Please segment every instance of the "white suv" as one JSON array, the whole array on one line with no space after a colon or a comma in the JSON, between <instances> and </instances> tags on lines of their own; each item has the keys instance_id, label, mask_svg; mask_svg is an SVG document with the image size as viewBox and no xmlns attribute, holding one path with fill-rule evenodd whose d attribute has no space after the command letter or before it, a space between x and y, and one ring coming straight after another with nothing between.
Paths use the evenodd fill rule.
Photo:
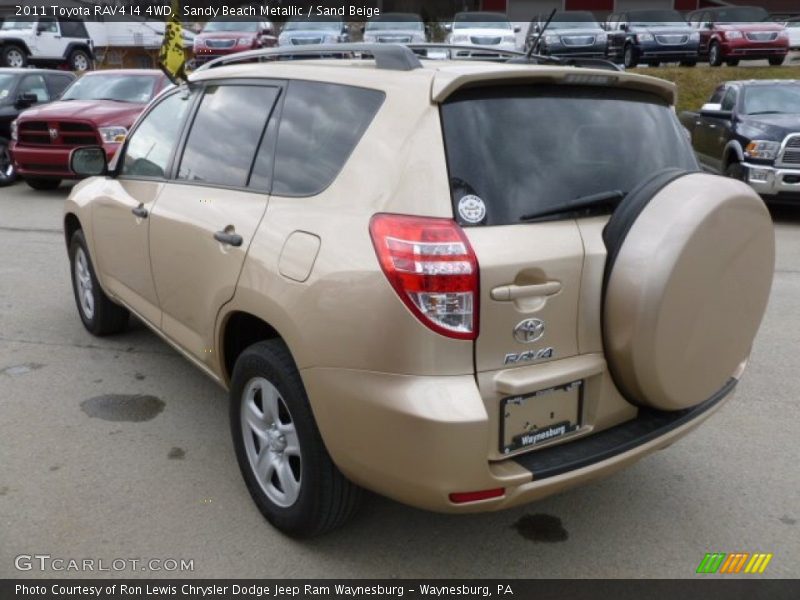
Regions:
<instances>
[{"instance_id":1,"label":"white suv","mask_svg":"<svg viewBox=\"0 0 800 600\"><path fill-rule=\"evenodd\" d=\"M77 72L91 70L94 58L92 41L83 22L79 20L59 19L48 17L41 17L36 19L6 20L0 27L0 66L15 68L22 68L30 64L38 66L57 67L65 64Z\"/></svg>"}]
</instances>

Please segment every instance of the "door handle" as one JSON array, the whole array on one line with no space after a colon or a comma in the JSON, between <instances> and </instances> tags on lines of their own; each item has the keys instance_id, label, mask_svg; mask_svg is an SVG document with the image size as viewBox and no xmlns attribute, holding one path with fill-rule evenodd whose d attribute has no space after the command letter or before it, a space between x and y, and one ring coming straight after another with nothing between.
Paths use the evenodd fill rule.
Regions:
<instances>
[{"instance_id":1,"label":"door handle","mask_svg":"<svg viewBox=\"0 0 800 600\"><path fill-rule=\"evenodd\" d=\"M146 209L142 203L137 207L133 208L131 212L138 218L144 219L148 217L149 213L147 209Z\"/></svg>"},{"instance_id":2,"label":"door handle","mask_svg":"<svg viewBox=\"0 0 800 600\"><path fill-rule=\"evenodd\" d=\"M243 242L242 236L232 232L226 231L219 231L214 234L214 239L220 243L234 247L238 247L242 246Z\"/></svg>"},{"instance_id":3,"label":"door handle","mask_svg":"<svg viewBox=\"0 0 800 600\"><path fill-rule=\"evenodd\" d=\"M562 284L556 281L546 282L547 283L520 286L516 285L505 285L494 288L491 292L491 299L498 301L513 301L524 298L543 297L547 297L552 296L560 292L562 288Z\"/></svg>"}]
</instances>

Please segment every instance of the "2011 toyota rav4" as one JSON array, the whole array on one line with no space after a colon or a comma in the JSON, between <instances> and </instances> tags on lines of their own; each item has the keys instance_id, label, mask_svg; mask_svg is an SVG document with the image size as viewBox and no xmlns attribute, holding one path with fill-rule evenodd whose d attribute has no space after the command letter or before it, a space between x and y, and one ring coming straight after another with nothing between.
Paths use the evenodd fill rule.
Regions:
<instances>
[{"instance_id":1,"label":"2011 toyota rav4","mask_svg":"<svg viewBox=\"0 0 800 600\"><path fill-rule=\"evenodd\" d=\"M132 312L230 393L230 424L239 465L252 498L269 521L290 535L311 536L338 526L353 513L362 487L420 508L457 513L498 510L546 496L605 475L679 439L720 408L741 376L767 303L774 265L773 222L760 198L743 182L701 173L674 109L675 87L657 79L619 72L553 66L422 62L403 45L342 46L342 53L373 54L376 62L357 59L262 62L206 68L150 106L109 166L102 148L74 150L71 168L83 175L98 175L75 186L65 205L64 225L78 315L93 335L120 333Z\"/></svg>"},{"instance_id":2,"label":"2011 toyota rav4","mask_svg":"<svg viewBox=\"0 0 800 600\"><path fill-rule=\"evenodd\" d=\"M63 179L71 179L75 177L68 167L70 153L75 147L101 144L110 160L127 134L128 130L149 101L170 84L165 75L158 70L109 70L88 73L72 84L57 102L27 110L12 124L11 156L18 174L32 187L39 190L56 189Z\"/></svg>"}]
</instances>

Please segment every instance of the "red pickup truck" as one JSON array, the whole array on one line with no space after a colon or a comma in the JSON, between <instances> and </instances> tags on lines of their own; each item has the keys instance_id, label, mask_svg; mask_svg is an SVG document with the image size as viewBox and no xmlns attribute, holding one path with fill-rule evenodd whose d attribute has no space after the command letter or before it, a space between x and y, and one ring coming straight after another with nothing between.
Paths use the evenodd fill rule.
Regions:
<instances>
[{"instance_id":1,"label":"red pickup truck","mask_svg":"<svg viewBox=\"0 0 800 600\"><path fill-rule=\"evenodd\" d=\"M64 92L59 101L23 112L12 125L11 156L18 174L35 190L57 189L63 179L75 178L68 165L71 151L76 147L98 145L104 148L110 160L126 137L128 131L150 100L171 84L162 72L157 70L109 70L88 73L76 81Z\"/></svg>"},{"instance_id":2,"label":"red pickup truck","mask_svg":"<svg viewBox=\"0 0 800 600\"><path fill-rule=\"evenodd\" d=\"M700 32L700 43L699 52L701 60L707 60L711 66L718 67L724 63L730 66L737 66L741 60L767 60L771 66L778 66L783 64L789 51L789 36L784 23L768 22L769 16L766 10L760 7L723 7L702 9L689 14L688 21Z\"/></svg>"}]
</instances>

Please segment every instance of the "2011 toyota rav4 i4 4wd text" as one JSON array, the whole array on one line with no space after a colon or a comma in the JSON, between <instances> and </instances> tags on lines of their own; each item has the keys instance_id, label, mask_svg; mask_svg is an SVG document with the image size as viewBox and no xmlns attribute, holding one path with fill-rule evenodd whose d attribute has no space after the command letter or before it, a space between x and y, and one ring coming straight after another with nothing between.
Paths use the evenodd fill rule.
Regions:
<instances>
[{"instance_id":1,"label":"2011 toyota rav4 i4 4wd text","mask_svg":"<svg viewBox=\"0 0 800 600\"><path fill-rule=\"evenodd\" d=\"M71 167L82 175L99 175L77 185L66 203L64 223L78 312L87 330L97 335L121 332L131 311L230 392L230 422L239 465L255 502L271 523L294 536L316 535L341 523L355 510L361 486L417 507L446 512L490 511L528 502L619 469L685 435L720 407L741 376L767 303L775 260L772 222L761 199L743 182L701 173L673 109L673 84L623 72L552 66L423 62L401 45L367 46L376 61L331 59L233 64L196 71L188 84L165 94L149 107L109 166L102 149L75 149Z\"/></svg>"}]
</instances>

